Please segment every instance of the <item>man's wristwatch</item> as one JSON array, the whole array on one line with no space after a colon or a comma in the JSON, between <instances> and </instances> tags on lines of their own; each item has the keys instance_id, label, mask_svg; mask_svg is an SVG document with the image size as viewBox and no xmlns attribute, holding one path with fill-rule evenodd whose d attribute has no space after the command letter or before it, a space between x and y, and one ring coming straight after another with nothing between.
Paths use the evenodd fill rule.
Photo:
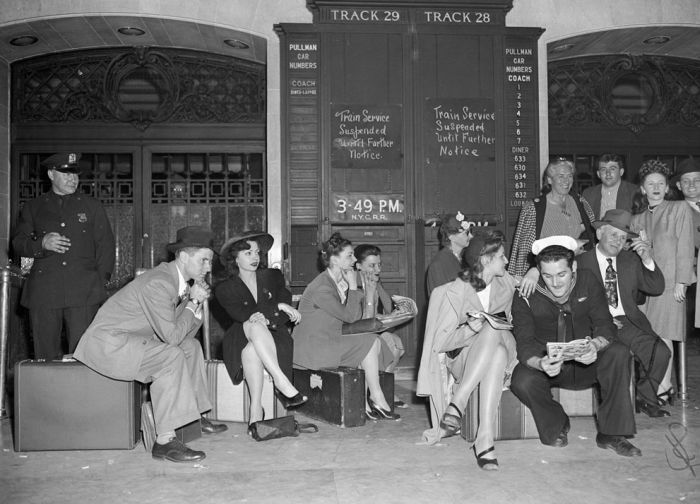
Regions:
<instances>
[{"instance_id":1,"label":"man's wristwatch","mask_svg":"<svg viewBox=\"0 0 700 504\"><path fill-rule=\"evenodd\" d=\"M190 300L197 308L201 303L201 301L195 298L190 298Z\"/></svg>"}]
</instances>

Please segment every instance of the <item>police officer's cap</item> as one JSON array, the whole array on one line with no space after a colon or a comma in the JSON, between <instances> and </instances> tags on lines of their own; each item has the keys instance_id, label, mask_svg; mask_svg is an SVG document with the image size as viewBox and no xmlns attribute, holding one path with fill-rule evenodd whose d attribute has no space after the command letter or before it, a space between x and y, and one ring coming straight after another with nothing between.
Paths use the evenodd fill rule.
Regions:
<instances>
[{"instance_id":1,"label":"police officer's cap","mask_svg":"<svg viewBox=\"0 0 700 504\"><path fill-rule=\"evenodd\" d=\"M54 169L55 170L64 173L73 173L77 174L80 173L78 162L81 157L81 153L56 153L42 162L41 165L46 166L48 170Z\"/></svg>"}]
</instances>

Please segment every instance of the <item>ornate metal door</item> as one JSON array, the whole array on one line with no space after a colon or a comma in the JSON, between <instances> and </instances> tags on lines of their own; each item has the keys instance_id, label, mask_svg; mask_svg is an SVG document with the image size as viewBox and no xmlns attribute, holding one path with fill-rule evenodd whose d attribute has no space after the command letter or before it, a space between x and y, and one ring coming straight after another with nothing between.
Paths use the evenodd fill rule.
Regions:
<instances>
[{"instance_id":1,"label":"ornate metal door","mask_svg":"<svg viewBox=\"0 0 700 504\"><path fill-rule=\"evenodd\" d=\"M245 229L266 229L266 172L262 150L256 151L219 146L204 149L200 146L182 145L149 146L120 152L87 152L79 146L65 149L82 153L79 191L101 200L108 214L116 239L116 267L108 289L113 292L132 279L137 268L149 268L168 259L166 244L174 240L177 229L189 225L203 225L211 228L215 234L215 246L219 247L228 237ZM23 203L50 189L50 183L40 162L51 153L25 153L18 154L18 172L15 182L17 198L13 218L14 223ZM23 269L28 270L32 262L23 260Z\"/></svg>"}]
</instances>

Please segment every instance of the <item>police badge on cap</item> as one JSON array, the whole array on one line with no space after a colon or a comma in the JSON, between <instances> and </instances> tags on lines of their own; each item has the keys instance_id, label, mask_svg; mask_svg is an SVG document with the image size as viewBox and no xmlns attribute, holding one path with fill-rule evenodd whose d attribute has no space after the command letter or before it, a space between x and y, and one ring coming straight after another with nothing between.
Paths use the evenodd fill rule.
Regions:
<instances>
[{"instance_id":1,"label":"police badge on cap","mask_svg":"<svg viewBox=\"0 0 700 504\"><path fill-rule=\"evenodd\" d=\"M64 173L71 173L78 174L80 173L79 169L78 162L81 157L81 153L56 153L42 162L41 165L46 166L48 170L52 169Z\"/></svg>"}]
</instances>

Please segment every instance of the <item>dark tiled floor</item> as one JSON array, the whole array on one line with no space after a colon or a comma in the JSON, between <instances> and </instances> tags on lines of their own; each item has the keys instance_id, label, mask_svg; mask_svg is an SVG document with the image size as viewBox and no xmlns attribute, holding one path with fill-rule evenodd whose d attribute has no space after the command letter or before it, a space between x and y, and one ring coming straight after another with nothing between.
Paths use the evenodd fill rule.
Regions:
<instances>
[{"instance_id":1,"label":"dark tiled floor","mask_svg":"<svg viewBox=\"0 0 700 504\"><path fill-rule=\"evenodd\" d=\"M399 422L371 422L363 427L344 429L320 423L320 433L256 444L245 435L245 425L232 423L227 433L194 441L191 446L207 451L207 458L199 464L174 464L152 460L140 444L132 451L13 452L9 421L3 419L1 433L3 450L0 462L0 502L5 503L240 503L443 503L643 503L700 502L700 338L694 337L689 344L689 402L673 406L671 418L653 420L637 414L638 433L633 442L643 450L643 458L626 459L595 446L595 427L592 417L573 418L569 446L561 450L544 446L537 440L504 441L496 443L501 472L487 473L478 469L466 442L456 437L430 448L421 442L420 433L429 425L424 403L414 400ZM415 382L396 382L399 395L409 400L415 388ZM678 439L675 449L668 440Z\"/></svg>"}]
</instances>

